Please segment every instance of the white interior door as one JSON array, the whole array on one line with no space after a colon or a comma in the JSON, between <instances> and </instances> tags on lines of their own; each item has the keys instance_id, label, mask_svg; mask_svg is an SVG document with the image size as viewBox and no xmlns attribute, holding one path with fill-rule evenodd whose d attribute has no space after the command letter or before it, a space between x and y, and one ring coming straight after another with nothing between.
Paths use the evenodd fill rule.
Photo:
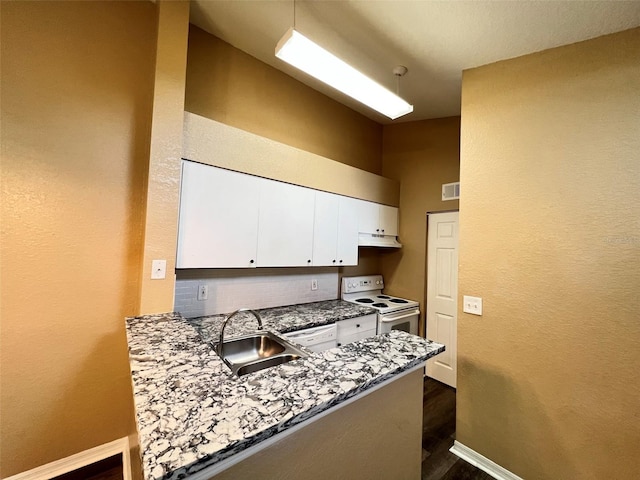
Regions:
<instances>
[{"instance_id":1,"label":"white interior door","mask_svg":"<svg viewBox=\"0 0 640 480\"><path fill-rule=\"evenodd\" d=\"M446 351L427 361L427 375L452 387L456 387L457 365L457 311L458 277L458 233L459 229L458 218L458 212L449 212L428 215L427 280L427 309L426 326L427 338L446 346Z\"/></svg>"}]
</instances>

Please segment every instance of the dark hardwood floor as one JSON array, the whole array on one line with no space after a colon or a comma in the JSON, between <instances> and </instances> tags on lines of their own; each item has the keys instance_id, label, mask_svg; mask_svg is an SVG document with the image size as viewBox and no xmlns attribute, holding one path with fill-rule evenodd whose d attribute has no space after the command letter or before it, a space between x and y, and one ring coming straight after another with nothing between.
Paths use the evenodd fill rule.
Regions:
<instances>
[{"instance_id":1,"label":"dark hardwood floor","mask_svg":"<svg viewBox=\"0 0 640 480\"><path fill-rule=\"evenodd\" d=\"M424 382L423 417L423 445L422 480L494 480L491 476L448 451L454 443L455 427L456 390L452 388L426 376Z\"/></svg>"},{"instance_id":2,"label":"dark hardwood floor","mask_svg":"<svg viewBox=\"0 0 640 480\"><path fill-rule=\"evenodd\" d=\"M100 461L54 478L51 480L123 480L122 456L118 455Z\"/></svg>"}]
</instances>

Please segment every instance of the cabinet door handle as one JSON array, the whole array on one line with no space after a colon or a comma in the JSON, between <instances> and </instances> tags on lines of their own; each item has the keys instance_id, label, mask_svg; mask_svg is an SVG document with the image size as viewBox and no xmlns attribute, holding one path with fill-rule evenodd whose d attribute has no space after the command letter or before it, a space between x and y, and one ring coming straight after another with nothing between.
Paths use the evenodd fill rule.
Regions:
<instances>
[{"instance_id":1,"label":"cabinet door handle","mask_svg":"<svg viewBox=\"0 0 640 480\"><path fill-rule=\"evenodd\" d=\"M342 346L342 343L338 342L337 345L338 346Z\"/></svg>"},{"instance_id":2,"label":"cabinet door handle","mask_svg":"<svg viewBox=\"0 0 640 480\"><path fill-rule=\"evenodd\" d=\"M254 262L254 261L252 258L250 261L250 264L253 264Z\"/></svg>"},{"instance_id":3,"label":"cabinet door handle","mask_svg":"<svg viewBox=\"0 0 640 480\"><path fill-rule=\"evenodd\" d=\"M335 258L332 262L335 263L336 263L336 262Z\"/></svg>"},{"instance_id":4,"label":"cabinet door handle","mask_svg":"<svg viewBox=\"0 0 640 480\"><path fill-rule=\"evenodd\" d=\"M356 328L360 328L361 325L360 324L356 324Z\"/></svg>"},{"instance_id":5,"label":"cabinet door handle","mask_svg":"<svg viewBox=\"0 0 640 480\"><path fill-rule=\"evenodd\" d=\"M384 233L384 231L386 230L382 229L382 233Z\"/></svg>"},{"instance_id":6,"label":"cabinet door handle","mask_svg":"<svg viewBox=\"0 0 640 480\"><path fill-rule=\"evenodd\" d=\"M381 229L376 229L376 232L379 232L380 230Z\"/></svg>"},{"instance_id":7,"label":"cabinet door handle","mask_svg":"<svg viewBox=\"0 0 640 480\"><path fill-rule=\"evenodd\" d=\"M339 263L343 263L343 262L342 258L339 262Z\"/></svg>"},{"instance_id":8,"label":"cabinet door handle","mask_svg":"<svg viewBox=\"0 0 640 480\"><path fill-rule=\"evenodd\" d=\"M309 259L308 258L307 263L311 263L311 260Z\"/></svg>"}]
</instances>

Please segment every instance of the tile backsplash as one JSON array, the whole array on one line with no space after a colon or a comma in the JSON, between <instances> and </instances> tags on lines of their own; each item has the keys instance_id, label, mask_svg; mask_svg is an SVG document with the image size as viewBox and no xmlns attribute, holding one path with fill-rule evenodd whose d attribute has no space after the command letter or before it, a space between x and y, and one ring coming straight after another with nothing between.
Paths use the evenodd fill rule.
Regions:
<instances>
[{"instance_id":1,"label":"tile backsplash","mask_svg":"<svg viewBox=\"0 0 640 480\"><path fill-rule=\"evenodd\" d=\"M332 268L261 268L252 269L179 270L176 275L174 310L181 313L186 318L208 315L229 313L239 308L248 308L257 309L327 300L337 299L339 290L339 278L337 270ZM197 300L198 287L205 284L208 288L207 300ZM318 290L311 290L312 280L317 280Z\"/></svg>"}]
</instances>

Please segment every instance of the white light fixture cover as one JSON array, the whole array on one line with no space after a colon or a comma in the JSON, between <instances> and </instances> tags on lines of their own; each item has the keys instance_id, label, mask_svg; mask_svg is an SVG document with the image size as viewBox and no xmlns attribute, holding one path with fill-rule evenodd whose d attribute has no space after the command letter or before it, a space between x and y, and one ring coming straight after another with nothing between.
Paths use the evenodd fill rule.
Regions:
<instances>
[{"instance_id":1,"label":"white light fixture cover","mask_svg":"<svg viewBox=\"0 0 640 480\"><path fill-rule=\"evenodd\" d=\"M310 40L291 27L280 40L276 46L275 55L279 58L310 75L392 119L400 117L413 111L413 106L398 96Z\"/></svg>"}]
</instances>

